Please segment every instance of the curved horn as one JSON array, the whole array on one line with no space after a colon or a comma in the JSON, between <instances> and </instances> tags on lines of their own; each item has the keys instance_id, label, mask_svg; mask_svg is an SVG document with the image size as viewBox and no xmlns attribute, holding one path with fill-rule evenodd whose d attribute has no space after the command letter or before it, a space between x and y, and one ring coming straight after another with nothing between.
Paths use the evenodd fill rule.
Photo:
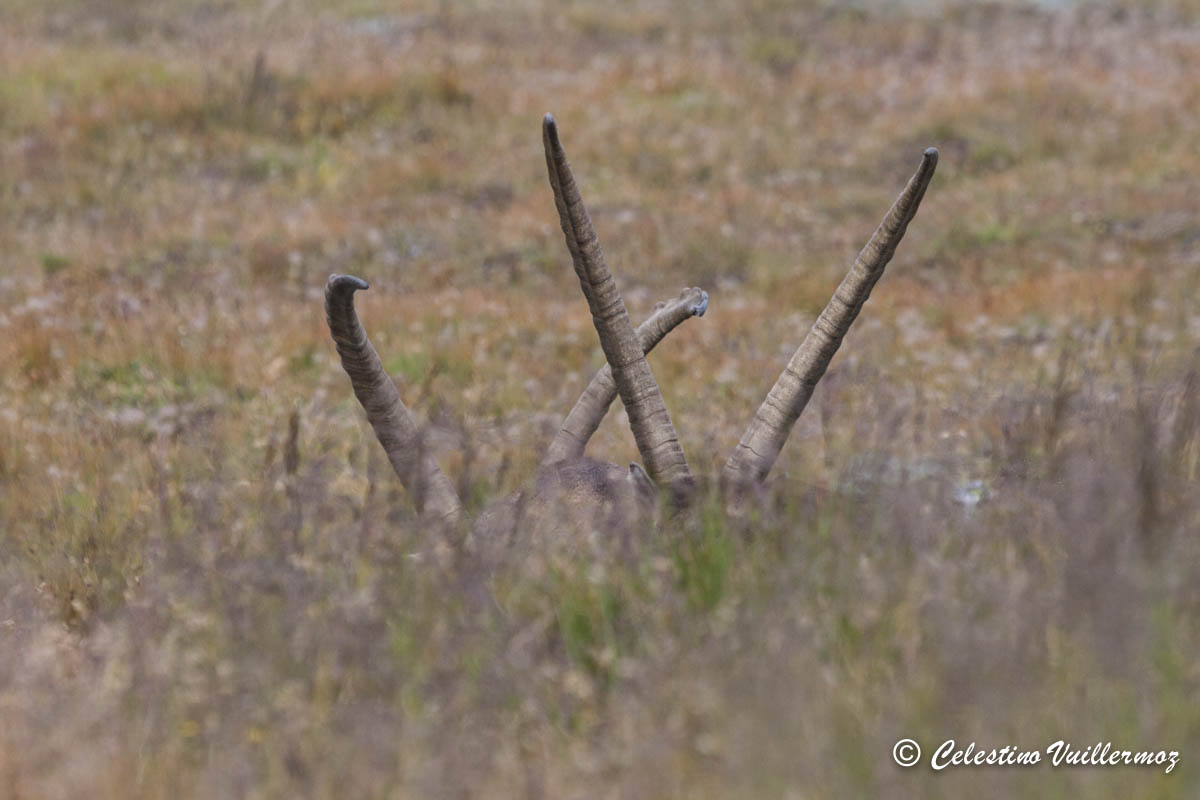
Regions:
<instances>
[{"instance_id":1,"label":"curved horn","mask_svg":"<svg viewBox=\"0 0 1200 800\"><path fill-rule=\"evenodd\" d=\"M543 463L548 464L582 457L588 442L601 423L611 404L619 393L609 365L605 364L593 377L582 395L564 421L549 448ZM708 293L698 288L685 288L679 296L657 306L655 312L635 330L644 354L648 354L669 332L688 318L703 316L708 306Z\"/></svg>"},{"instance_id":2,"label":"curved horn","mask_svg":"<svg viewBox=\"0 0 1200 800\"><path fill-rule=\"evenodd\" d=\"M402 484L412 497L419 513L428 513L452 523L462 516L461 504L449 480L424 446L423 438L359 321L353 302L354 291L369 289L367 282L353 276L333 274L328 280L325 291L325 306L328 325L344 369L375 433Z\"/></svg>"},{"instance_id":3,"label":"curved horn","mask_svg":"<svg viewBox=\"0 0 1200 800\"><path fill-rule=\"evenodd\" d=\"M924 151L922 163L854 263L846 276L771 390L725 465L723 475L726 482L735 486L761 482L770 471L790 432L843 339L884 270L917 210L936 167L939 154L934 147Z\"/></svg>"},{"instance_id":4,"label":"curved horn","mask_svg":"<svg viewBox=\"0 0 1200 800\"><path fill-rule=\"evenodd\" d=\"M653 480L661 485L687 487L693 482L683 451L659 390L602 251L560 141L553 115L546 114L543 124L543 137L547 167L561 224L577 275L589 305L602 348L629 418L639 452Z\"/></svg>"}]
</instances>

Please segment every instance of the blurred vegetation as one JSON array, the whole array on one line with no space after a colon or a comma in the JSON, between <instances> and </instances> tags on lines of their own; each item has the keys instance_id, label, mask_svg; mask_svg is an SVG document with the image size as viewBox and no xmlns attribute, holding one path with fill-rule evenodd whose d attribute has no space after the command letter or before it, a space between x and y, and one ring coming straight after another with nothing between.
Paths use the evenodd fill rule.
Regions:
<instances>
[{"instance_id":1,"label":"blurred vegetation","mask_svg":"<svg viewBox=\"0 0 1200 800\"><path fill-rule=\"evenodd\" d=\"M0 795L18 797L306 796L1191 797L1200 749L1200 499L1200 5L1194 2L1001 3L517 2L6 0L0 12L0 756ZM713 473L928 144L941 148L942 165L908 237L794 433L762 500L732 516L716 499L625 548L589 531L519 545L485 566L420 527L356 407L324 327L320 290L330 271L353 272L372 282L359 307L378 349L471 509L525 481L600 358L555 217L539 141L540 115L553 111L633 317L689 284L711 292L710 313L673 334L651 359L695 469ZM1036 749L1055 741L1181 751L1178 768L900 770L890 748L910 736L930 753L943 739ZM598 432L590 454L622 463L637 457L619 409Z\"/></svg>"}]
</instances>

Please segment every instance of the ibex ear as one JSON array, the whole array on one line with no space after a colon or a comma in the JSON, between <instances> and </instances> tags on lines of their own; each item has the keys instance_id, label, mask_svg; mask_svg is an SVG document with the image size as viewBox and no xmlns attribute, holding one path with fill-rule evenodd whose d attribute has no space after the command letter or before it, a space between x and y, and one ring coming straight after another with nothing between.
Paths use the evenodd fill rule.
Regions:
<instances>
[{"instance_id":1,"label":"ibex ear","mask_svg":"<svg viewBox=\"0 0 1200 800\"><path fill-rule=\"evenodd\" d=\"M638 500L644 504L651 505L657 501L658 495L658 488L646 472L638 463L634 462L629 465L627 480L633 488Z\"/></svg>"}]
</instances>

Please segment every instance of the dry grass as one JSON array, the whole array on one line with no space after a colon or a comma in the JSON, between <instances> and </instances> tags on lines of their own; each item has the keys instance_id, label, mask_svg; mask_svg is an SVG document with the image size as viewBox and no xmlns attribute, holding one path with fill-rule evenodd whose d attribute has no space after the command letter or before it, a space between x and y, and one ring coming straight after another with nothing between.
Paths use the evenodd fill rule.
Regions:
<instances>
[{"instance_id":1,"label":"dry grass","mask_svg":"<svg viewBox=\"0 0 1200 800\"><path fill-rule=\"evenodd\" d=\"M466 4L350 0L289 3L8 0L0 17L0 795L16 797L307 796L1187 797L1199 780L1200 606L1200 393L1200 8L1190 2L1066 6L776 3ZM431 429L441 460L476 510L524 480L600 358L557 226L540 150L539 120L553 110L633 316L689 284L710 290L712 311L676 332L651 359L692 462L712 472L928 144L940 146L943 161L918 219L778 464L779 482L750 519L729 519L715 506L646 537L633 561L601 542L520 550L486 573L419 529L356 408L325 331L319 292L330 271L360 273L374 284L359 306L385 361ZM1181 751L1178 768L901 770L890 759L899 737L1040 748L1056 740ZM590 448L595 456L630 461L633 441L614 412Z\"/></svg>"}]
</instances>

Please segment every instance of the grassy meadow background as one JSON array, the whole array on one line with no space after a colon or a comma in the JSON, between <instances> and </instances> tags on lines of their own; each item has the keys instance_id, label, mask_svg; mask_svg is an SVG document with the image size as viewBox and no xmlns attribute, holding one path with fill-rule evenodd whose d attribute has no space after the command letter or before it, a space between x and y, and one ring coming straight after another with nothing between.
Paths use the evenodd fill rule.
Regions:
<instances>
[{"instance_id":1,"label":"grassy meadow background","mask_svg":"<svg viewBox=\"0 0 1200 800\"><path fill-rule=\"evenodd\" d=\"M0 8L0 797L365 797L1186 798L1200 785L1200 4L1178 3L575 2L5 0ZM593 535L515 549L486 569L420 526L354 401L323 322L322 287L329 272L354 272L373 284L358 302L367 329L468 505L476 510L525 481L601 357L558 225L541 152L540 117L552 110L633 318L690 284L710 291L710 313L674 331L650 359L694 469L715 473L766 391L930 144L942 160L918 217L783 452L768 494L736 517L711 501L687 519L646 531L632 559ZM988 748L1110 741L1119 749L1179 750L1179 767L930 769L927 755L947 738ZM627 463L637 454L619 407L592 441L591 455ZM910 771L891 761L899 737L920 741L927 759Z\"/></svg>"}]
</instances>

